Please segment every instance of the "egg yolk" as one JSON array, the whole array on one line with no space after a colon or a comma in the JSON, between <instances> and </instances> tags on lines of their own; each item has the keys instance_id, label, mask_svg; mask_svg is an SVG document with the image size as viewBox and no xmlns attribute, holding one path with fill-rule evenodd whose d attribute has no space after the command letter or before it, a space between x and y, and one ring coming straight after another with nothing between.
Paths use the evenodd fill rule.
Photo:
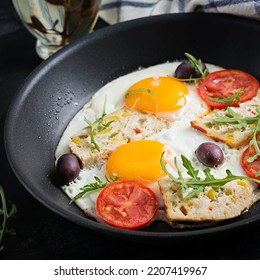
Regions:
<instances>
[{"instance_id":1,"label":"egg yolk","mask_svg":"<svg viewBox=\"0 0 260 280\"><path fill-rule=\"evenodd\" d=\"M144 182L153 182L157 179L162 177L166 175L162 169L160 163L160 159L162 155L164 145L159 142L151 140L141 140L128 143L120 146L114 151L112 153L108 159L106 166L106 172L108 178L114 178L119 177L120 180L136 180Z\"/></svg>"},{"instance_id":2,"label":"egg yolk","mask_svg":"<svg viewBox=\"0 0 260 280\"><path fill-rule=\"evenodd\" d=\"M140 81L135 84L129 88L126 92L124 96L124 100L127 107L151 112L157 112L176 111L182 108L186 104L186 100L185 96L188 92L187 88L182 82L170 77L151 77Z\"/></svg>"}]
</instances>

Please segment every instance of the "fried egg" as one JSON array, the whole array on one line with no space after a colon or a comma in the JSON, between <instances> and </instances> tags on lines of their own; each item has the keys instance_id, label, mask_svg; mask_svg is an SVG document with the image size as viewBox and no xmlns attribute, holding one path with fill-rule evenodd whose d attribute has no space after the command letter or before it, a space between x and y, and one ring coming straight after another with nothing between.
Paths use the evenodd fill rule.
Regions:
<instances>
[{"instance_id":1,"label":"fried egg","mask_svg":"<svg viewBox=\"0 0 260 280\"><path fill-rule=\"evenodd\" d=\"M184 176L189 177L186 170L182 165L180 157L182 154L189 159L202 177L205 166L200 163L194 153L198 146L204 142L214 141L190 126L190 122L197 117L208 112L208 107L198 97L195 84L184 83L172 77L179 62L167 62L162 64L140 69L112 81L100 89L92 98L76 115L69 124L60 140L55 153L56 160L63 154L69 152L68 144L71 136L87 126L84 118L92 122L102 115L103 106L104 102L107 115L125 106L134 110L140 110L150 112L171 121L170 128L165 129L145 139L124 144L115 149L102 166L94 166L90 169L81 169L79 176L72 182L62 187L64 192L72 199L80 192L83 186L95 182L95 176L104 181L108 178L119 178L127 180L139 180L151 187L158 197L159 205L162 210L164 205L157 180L166 175L160 164L160 156L165 152L164 160L169 171L174 175L179 175L173 159L177 157L177 163ZM235 175L245 175L240 163L241 151L230 148L223 143L218 143L224 153L225 161L221 166L212 169L212 174L217 178L225 177L227 168ZM96 200L100 190L87 193L75 202L87 215L98 219L95 209ZM220 70L222 67L206 64L210 72Z\"/></svg>"},{"instance_id":2,"label":"fried egg","mask_svg":"<svg viewBox=\"0 0 260 280\"><path fill-rule=\"evenodd\" d=\"M179 110L186 105L186 100L185 95L188 94L188 88L182 82L177 80L172 77L153 77L147 78L136 83L130 87L127 91L125 95L125 103L127 107L156 113L161 112L174 112Z\"/></svg>"},{"instance_id":3,"label":"fried egg","mask_svg":"<svg viewBox=\"0 0 260 280\"><path fill-rule=\"evenodd\" d=\"M139 140L119 146L109 157L106 164L106 172L107 176L113 178L117 177L121 180L136 180L145 183L155 182L157 179L162 177L166 175L163 171L160 162L160 158L163 152L163 148L164 146L161 142L152 140Z\"/></svg>"}]
</instances>

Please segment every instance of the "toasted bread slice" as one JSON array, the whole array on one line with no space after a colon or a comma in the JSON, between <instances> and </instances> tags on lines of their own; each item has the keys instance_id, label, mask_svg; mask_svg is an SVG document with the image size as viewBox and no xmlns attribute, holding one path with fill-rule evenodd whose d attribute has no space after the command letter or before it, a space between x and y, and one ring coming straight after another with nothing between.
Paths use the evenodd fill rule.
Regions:
<instances>
[{"instance_id":1,"label":"toasted bread slice","mask_svg":"<svg viewBox=\"0 0 260 280\"><path fill-rule=\"evenodd\" d=\"M69 145L71 152L75 154L80 160L83 167L88 168L94 165L98 165L102 164L104 160L108 159L111 152L121 145L130 142L144 139L170 126L170 122L164 119L158 117L153 114L129 109L125 107L105 116L104 119L104 123L112 122L108 127L94 134L94 139L100 150L99 152L91 143L90 134L90 129L86 128L82 130L77 134L71 137Z\"/></svg>"},{"instance_id":2,"label":"toasted bread slice","mask_svg":"<svg viewBox=\"0 0 260 280\"><path fill-rule=\"evenodd\" d=\"M240 215L249 208L254 202L253 190L246 181L239 180L230 182L221 187L217 190L213 190L211 187L207 187L196 197L186 200L181 197L178 191L176 183L166 177L159 180L159 182L161 191L165 205L167 219L170 221L186 221L195 222L218 221L229 219Z\"/></svg>"},{"instance_id":3,"label":"toasted bread slice","mask_svg":"<svg viewBox=\"0 0 260 280\"><path fill-rule=\"evenodd\" d=\"M237 129L227 124L222 124L214 122L215 115L213 111L206 114L199 117L198 119L191 121L191 126L201 131L211 138L215 139L216 141L220 141L225 143L232 148L239 148L245 145L247 145L252 136L253 132L252 129L252 125L248 125L245 129ZM244 117L253 117L257 114L255 110L260 104L260 93L256 97L249 101L240 104L240 107L236 108L232 107L231 109L236 113ZM226 110L217 110L217 113L221 116L229 114Z\"/></svg>"}]
</instances>

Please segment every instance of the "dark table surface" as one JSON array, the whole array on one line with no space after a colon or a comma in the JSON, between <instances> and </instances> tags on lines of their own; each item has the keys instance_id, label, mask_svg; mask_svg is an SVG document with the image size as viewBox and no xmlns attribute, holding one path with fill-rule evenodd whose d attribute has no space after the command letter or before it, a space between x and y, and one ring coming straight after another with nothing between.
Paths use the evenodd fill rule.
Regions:
<instances>
[{"instance_id":1,"label":"dark table surface","mask_svg":"<svg viewBox=\"0 0 260 280\"><path fill-rule=\"evenodd\" d=\"M16 92L26 78L41 62L35 52L35 40L23 26L15 13L10 0L1 0L0 9L0 134L0 156L1 170L0 183L4 188L7 199L15 203L18 211L11 224L16 231L16 235L5 238L4 249L0 254L0 259L97 259L205 259L260 259L260 223L249 227L247 231L235 231L220 237L214 237L210 240L199 240L179 243L173 242L167 245L155 244L144 244L118 239L92 231L77 225L59 216L43 206L25 190L13 173L6 157L4 146L4 126L6 114ZM96 28L105 28L105 25L100 19Z\"/></svg>"}]
</instances>

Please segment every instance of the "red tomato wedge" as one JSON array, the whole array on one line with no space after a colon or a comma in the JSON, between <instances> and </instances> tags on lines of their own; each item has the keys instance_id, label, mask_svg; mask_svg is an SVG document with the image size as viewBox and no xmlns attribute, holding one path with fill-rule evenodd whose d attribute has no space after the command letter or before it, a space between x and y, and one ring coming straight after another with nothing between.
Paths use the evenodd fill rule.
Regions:
<instances>
[{"instance_id":1,"label":"red tomato wedge","mask_svg":"<svg viewBox=\"0 0 260 280\"><path fill-rule=\"evenodd\" d=\"M241 165L243 169L247 175L248 176L252 178L256 178L256 179L260 180L260 176L257 177L256 175L260 170L260 157L256 157L258 158L256 160L252 162L247 162L248 158L249 158L255 154L255 150L254 147L248 147L243 153L241 159Z\"/></svg>"},{"instance_id":2,"label":"red tomato wedge","mask_svg":"<svg viewBox=\"0 0 260 280\"><path fill-rule=\"evenodd\" d=\"M216 71L209 74L198 83L197 91L201 99L208 104L211 108L220 109L226 108L226 107L231 105L238 108L239 104L236 99L232 99L232 96L238 96L241 103L250 100L256 96L259 86L259 82L251 75L245 72L238 70L219 70L221 71ZM232 102L225 102L227 98ZM218 101L215 100L218 99Z\"/></svg>"},{"instance_id":3,"label":"red tomato wedge","mask_svg":"<svg viewBox=\"0 0 260 280\"><path fill-rule=\"evenodd\" d=\"M155 193L148 187L142 183L135 181L120 181L118 182L114 182L109 184L101 190L96 202L96 207L97 215L103 219L107 223L115 227L126 229L138 229L143 227L147 225L152 221L155 216L157 212L158 206L157 199Z\"/></svg>"}]
</instances>

